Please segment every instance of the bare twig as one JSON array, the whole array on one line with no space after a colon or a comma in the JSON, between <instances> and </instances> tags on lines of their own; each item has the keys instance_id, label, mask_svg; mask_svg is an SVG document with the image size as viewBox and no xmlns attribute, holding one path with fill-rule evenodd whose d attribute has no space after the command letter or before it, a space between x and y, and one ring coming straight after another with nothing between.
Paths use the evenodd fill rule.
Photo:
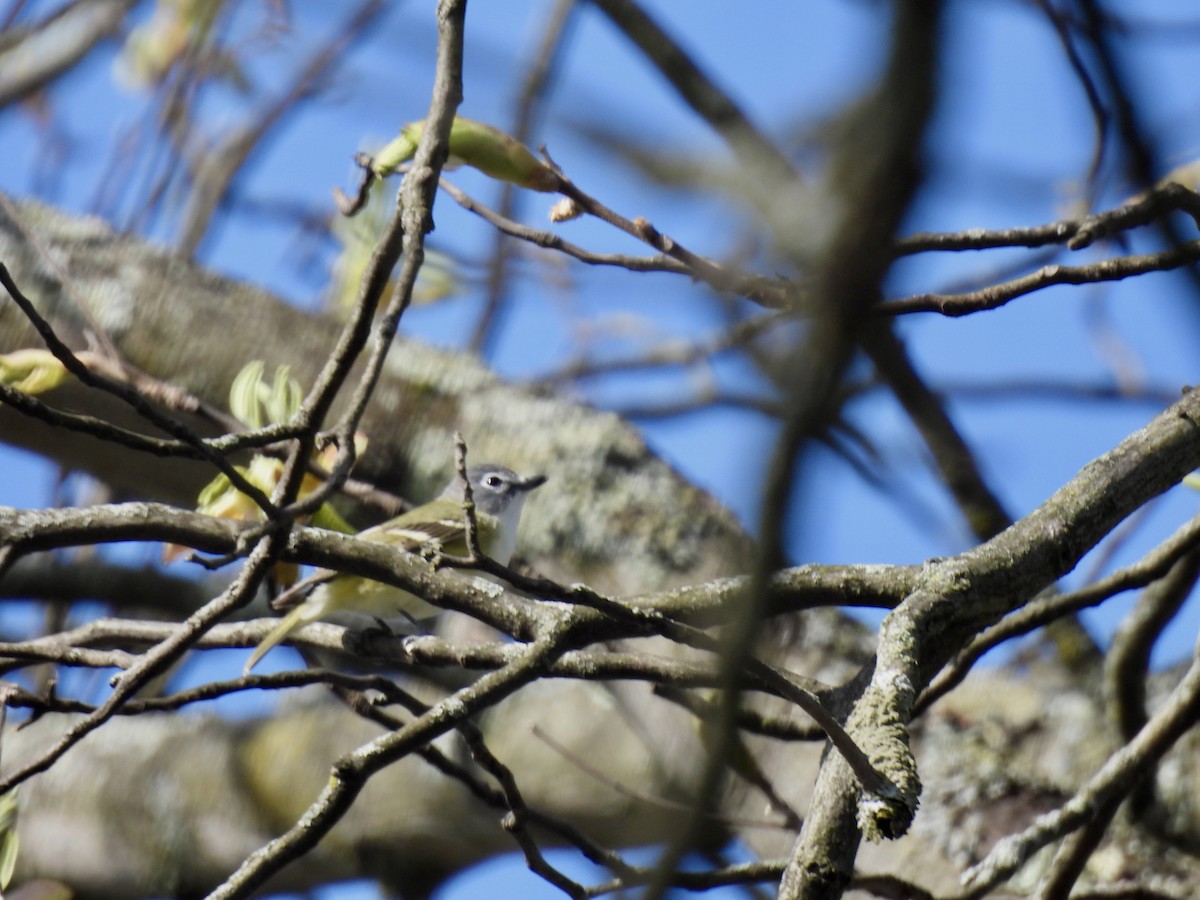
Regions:
<instances>
[{"instance_id":1,"label":"bare twig","mask_svg":"<svg viewBox=\"0 0 1200 900\"><path fill-rule=\"evenodd\" d=\"M1119 627L1105 661L1105 691L1110 710L1109 714L1123 740L1130 741L1146 723L1148 716L1146 697L1151 653L1157 640L1191 594L1200 578L1200 554L1194 551L1179 558L1166 574L1143 591L1138 603ZM1137 787L1130 796L1129 811L1135 818L1140 817L1150 808L1155 796L1154 780L1150 779Z\"/></svg>"},{"instance_id":2,"label":"bare twig","mask_svg":"<svg viewBox=\"0 0 1200 900\"><path fill-rule=\"evenodd\" d=\"M761 290L762 285L771 283L761 279L751 288L740 273L693 252L671 237L659 231L649 220L640 216L631 221L580 188L564 174L543 149L543 156L561 179L559 191L575 202L582 210L623 231L684 265L691 276L703 281L718 292L738 293L765 306L776 308L791 308L794 303L787 290Z\"/></svg>"},{"instance_id":3,"label":"bare twig","mask_svg":"<svg viewBox=\"0 0 1200 900\"><path fill-rule=\"evenodd\" d=\"M226 900L248 896L274 873L312 849L347 812L368 780L377 772L478 712L489 707L544 674L544 667L555 657L557 641L553 635L525 646L520 661L500 671L484 675L472 685L430 708L429 712L393 732L386 733L336 761L326 787L302 817L282 835L252 854L225 882L209 895L210 900Z\"/></svg>"},{"instance_id":4,"label":"bare twig","mask_svg":"<svg viewBox=\"0 0 1200 900\"><path fill-rule=\"evenodd\" d=\"M1194 550L1200 540L1200 518L1194 518L1179 529L1167 540L1137 563L1116 572L1077 591L1045 597L1019 609L978 635L932 680L916 704L917 712L926 709L962 681L971 668L986 652L1007 641L1028 633L1065 615L1098 605L1124 591L1145 586L1165 576L1182 557Z\"/></svg>"},{"instance_id":5,"label":"bare twig","mask_svg":"<svg viewBox=\"0 0 1200 900\"><path fill-rule=\"evenodd\" d=\"M108 699L93 712L74 723L48 750L0 781L0 794L48 768L77 743L113 716L120 707L149 681L164 671L215 623L233 611L251 600L267 570L273 565L283 545L273 533L258 544L238 578L228 590L176 627L170 636L148 652L122 673Z\"/></svg>"},{"instance_id":6,"label":"bare twig","mask_svg":"<svg viewBox=\"0 0 1200 900\"><path fill-rule=\"evenodd\" d=\"M1010 878L1041 848L1086 824L1102 812L1107 812L1152 770L1153 766L1195 722L1200 709L1200 657L1197 657L1182 681L1172 693L1169 699L1133 740L1112 756L1098 772L1061 808L1042 815L1025 831L1001 839L984 860L963 874L963 884L976 896Z\"/></svg>"},{"instance_id":7,"label":"bare twig","mask_svg":"<svg viewBox=\"0 0 1200 900\"><path fill-rule=\"evenodd\" d=\"M693 814L695 810L692 804L646 794L611 778L552 737L541 726L534 726L532 734L565 759L586 776L610 788L615 792L642 803L687 814ZM798 821L769 821L739 817L728 817L711 811L707 814L709 819L734 827L780 830L795 830L799 825ZM795 813L788 809L789 813L794 817Z\"/></svg>"},{"instance_id":8,"label":"bare twig","mask_svg":"<svg viewBox=\"0 0 1200 900\"><path fill-rule=\"evenodd\" d=\"M1068 219L1039 226L996 230L979 229L950 233L918 233L895 242L893 252L900 256L932 251L956 251L1014 247L1038 248L1053 245L1064 245L1073 250L1082 249L1101 238L1158 221L1169 211L1183 211L1195 219L1200 219L1200 195L1179 184L1169 183L1149 192L1138 200L1082 219Z\"/></svg>"},{"instance_id":9,"label":"bare twig","mask_svg":"<svg viewBox=\"0 0 1200 900\"><path fill-rule=\"evenodd\" d=\"M1064 284L1074 285L1115 281L1152 272L1170 271L1186 267L1200 260L1200 241L1190 241L1158 252L1110 258L1092 264L1076 266L1047 265L1032 273L969 293L952 295L922 294L883 302L876 307L878 315L897 316L922 312L936 312L949 317L957 317L999 308L1015 299L1052 286Z\"/></svg>"},{"instance_id":10,"label":"bare twig","mask_svg":"<svg viewBox=\"0 0 1200 900\"><path fill-rule=\"evenodd\" d=\"M212 449L190 429L160 411L129 386L97 373L84 364L58 336L51 325L37 310L33 304L19 289L5 265L0 262L0 283L39 333L47 347L69 372L85 385L97 388L122 400L146 420L180 441L190 446L206 461L211 463L228 478L232 484L256 503L269 518L279 515L276 507L262 491L250 482L221 454Z\"/></svg>"}]
</instances>

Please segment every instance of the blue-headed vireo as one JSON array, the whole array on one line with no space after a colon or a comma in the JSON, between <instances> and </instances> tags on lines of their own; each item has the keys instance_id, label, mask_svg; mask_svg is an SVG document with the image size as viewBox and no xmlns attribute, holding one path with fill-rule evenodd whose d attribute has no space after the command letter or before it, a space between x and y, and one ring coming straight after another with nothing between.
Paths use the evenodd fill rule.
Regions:
<instances>
[{"instance_id":1,"label":"blue-headed vireo","mask_svg":"<svg viewBox=\"0 0 1200 900\"><path fill-rule=\"evenodd\" d=\"M442 610L404 590L366 578L322 570L276 597L272 606L285 609L307 594L257 646L245 666L246 673L270 650L299 628L344 611L379 617L402 615L414 620L432 618ZM515 549L521 513L528 493L546 482L546 475L536 475L525 478L500 465L484 464L466 470L476 509L477 533L481 550L489 557L507 566ZM434 551L460 556L467 553L462 487L454 478L437 499L415 508L391 520L362 531L357 537L403 548L411 552Z\"/></svg>"}]
</instances>

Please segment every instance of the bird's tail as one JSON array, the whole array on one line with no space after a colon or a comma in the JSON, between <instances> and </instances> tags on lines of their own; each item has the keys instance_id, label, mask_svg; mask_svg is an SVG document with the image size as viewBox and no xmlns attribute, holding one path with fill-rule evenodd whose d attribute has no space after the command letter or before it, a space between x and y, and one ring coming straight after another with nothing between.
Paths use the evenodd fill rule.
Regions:
<instances>
[{"instance_id":1,"label":"bird's tail","mask_svg":"<svg viewBox=\"0 0 1200 900\"><path fill-rule=\"evenodd\" d=\"M268 634L256 647L244 667L243 674L247 674L267 652L279 644L293 632L303 626L319 620L324 612L319 605L309 601L300 604L292 609Z\"/></svg>"}]
</instances>

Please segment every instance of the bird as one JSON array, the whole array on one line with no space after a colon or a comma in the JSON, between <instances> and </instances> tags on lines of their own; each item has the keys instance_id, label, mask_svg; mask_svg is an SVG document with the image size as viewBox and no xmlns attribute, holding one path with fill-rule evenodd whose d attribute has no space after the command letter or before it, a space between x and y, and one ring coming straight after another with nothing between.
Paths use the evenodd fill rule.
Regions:
<instances>
[{"instance_id":1,"label":"bird","mask_svg":"<svg viewBox=\"0 0 1200 900\"><path fill-rule=\"evenodd\" d=\"M380 617L403 615L413 621L432 618L442 610L402 589L359 576L321 570L278 596L271 605L284 610L303 597L257 646L245 665L244 674L248 674L264 655L298 629L339 612L349 611ZM490 463L469 467L466 472L476 510L477 535L482 553L506 566L515 551L521 514L529 492L546 483L546 475L521 476L505 466ZM357 537L417 552L437 552L461 556L467 553L462 485L455 476L437 498L388 521L362 531Z\"/></svg>"}]
</instances>

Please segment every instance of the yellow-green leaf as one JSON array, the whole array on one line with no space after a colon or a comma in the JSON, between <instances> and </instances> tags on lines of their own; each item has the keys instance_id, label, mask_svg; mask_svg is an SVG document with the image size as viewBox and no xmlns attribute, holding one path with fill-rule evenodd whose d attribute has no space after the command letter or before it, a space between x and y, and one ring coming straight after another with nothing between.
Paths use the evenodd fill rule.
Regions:
<instances>
[{"instance_id":1,"label":"yellow-green leaf","mask_svg":"<svg viewBox=\"0 0 1200 900\"><path fill-rule=\"evenodd\" d=\"M558 175L522 144L503 132L487 124L457 116L452 125L449 140L449 165L468 165L494 178L540 192L556 192L561 183ZM372 170L382 178L394 173L401 164L412 159L424 128L424 120L406 124L398 137L391 142L373 159Z\"/></svg>"},{"instance_id":2,"label":"yellow-green leaf","mask_svg":"<svg viewBox=\"0 0 1200 900\"><path fill-rule=\"evenodd\" d=\"M298 382L290 377L290 368L285 365L277 367L271 385L267 386L263 380L265 365L261 360L254 360L244 366L235 377L229 392L229 408L234 417L251 429L260 428L267 424L286 422L299 407L303 398L303 391Z\"/></svg>"},{"instance_id":3,"label":"yellow-green leaf","mask_svg":"<svg viewBox=\"0 0 1200 900\"><path fill-rule=\"evenodd\" d=\"M265 365L262 360L255 360L246 364L237 374L232 382L229 394L229 408L234 417L251 429L261 428L263 423L259 401L259 388L261 384Z\"/></svg>"},{"instance_id":4,"label":"yellow-green leaf","mask_svg":"<svg viewBox=\"0 0 1200 900\"><path fill-rule=\"evenodd\" d=\"M412 159L415 154L420 135L423 129L423 123L414 123L420 126L414 130L414 124L405 125L398 136L386 145L371 159L371 169L378 177L386 177L395 173L399 166Z\"/></svg>"},{"instance_id":5,"label":"yellow-green leaf","mask_svg":"<svg viewBox=\"0 0 1200 900\"><path fill-rule=\"evenodd\" d=\"M48 392L60 384L69 376L65 366L49 351L40 349L23 349L0 355L0 383L27 394L34 395Z\"/></svg>"},{"instance_id":6,"label":"yellow-green leaf","mask_svg":"<svg viewBox=\"0 0 1200 900\"><path fill-rule=\"evenodd\" d=\"M290 377L290 366L282 365L277 368L269 396L264 399L263 406L271 421L275 423L285 423L299 408L303 399L303 392L297 380Z\"/></svg>"}]
</instances>

